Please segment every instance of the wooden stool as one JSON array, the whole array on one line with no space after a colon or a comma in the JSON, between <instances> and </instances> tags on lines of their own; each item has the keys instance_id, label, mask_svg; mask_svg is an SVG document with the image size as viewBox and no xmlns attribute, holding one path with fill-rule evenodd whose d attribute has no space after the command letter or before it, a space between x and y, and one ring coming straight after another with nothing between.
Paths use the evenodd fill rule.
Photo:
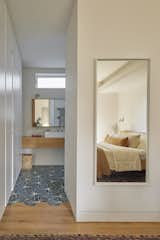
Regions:
<instances>
[{"instance_id":1,"label":"wooden stool","mask_svg":"<svg viewBox=\"0 0 160 240\"><path fill-rule=\"evenodd\" d=\"M24 170L28 170L32 169L32 154L22 154L22 169Z\"/></svg>"}]
</instances>

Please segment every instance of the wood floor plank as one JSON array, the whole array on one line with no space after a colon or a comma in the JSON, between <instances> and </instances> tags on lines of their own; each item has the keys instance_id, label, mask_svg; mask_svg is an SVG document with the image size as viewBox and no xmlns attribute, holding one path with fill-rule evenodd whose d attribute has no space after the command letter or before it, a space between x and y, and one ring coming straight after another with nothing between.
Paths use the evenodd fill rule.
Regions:
<instances>
[{"instance_id":1,"label":"wood floor plank","mask_svg":"<svg viewBox=\"0 0 160 240\"><path fill-rule=\"evenodd\" d=\"M41 203L34 206L29 206L22 204L16 204L8 206L0 223L0 235L5 234L75 234L79 233L84 234L113 234L111 235L120 234L160 234L160 223L110 223L76 223L73 217L71 209L69 204L64 204L57 206L52 206L45 203Z\"/></svg>"}]
</instances>

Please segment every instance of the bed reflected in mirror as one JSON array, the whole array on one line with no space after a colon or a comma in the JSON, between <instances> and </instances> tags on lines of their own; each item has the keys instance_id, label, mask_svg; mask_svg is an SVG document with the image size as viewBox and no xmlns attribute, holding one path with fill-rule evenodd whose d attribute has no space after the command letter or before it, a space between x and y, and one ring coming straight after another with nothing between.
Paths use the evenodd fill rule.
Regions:
<instances>
[{"instance_id":1,"label":"bed reflected in mirror","mask_svg":"<svg viewBox=\"0 0 160 240\"><path fill-rule=\"evenodd\" d=\"M149 64L149 60L131 60L122 59L112 60L100 60L102 59L96 61L96 154L96 182L139 182L141 183L146 182L146 175L148 163L147 147L148 131L148 86Z\"/></svg>"}]
</instances>

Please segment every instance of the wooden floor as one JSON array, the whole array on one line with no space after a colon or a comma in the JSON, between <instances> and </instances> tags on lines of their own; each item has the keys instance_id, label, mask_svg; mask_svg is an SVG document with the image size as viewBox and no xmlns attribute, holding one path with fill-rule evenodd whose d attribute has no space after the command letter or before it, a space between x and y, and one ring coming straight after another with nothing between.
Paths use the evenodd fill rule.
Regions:
<instances>
[{"instance_id":1,"label":"wooden floor","mask_svg":"<svg viewBox=\"0 0 160 240\"><path fill-rule=\"evenodd\" d=\"M33 207L22 204L17 204L10 206L8 206L0 223L0 235L5 234L12 234L10 233L19 234L74 234L78 233L85 234L138 234L160 234L160 223L76 223L73 217L69 204L65 204L58 206L51 206L45 203L41 203Z\"/></svg>"}]
</instances>

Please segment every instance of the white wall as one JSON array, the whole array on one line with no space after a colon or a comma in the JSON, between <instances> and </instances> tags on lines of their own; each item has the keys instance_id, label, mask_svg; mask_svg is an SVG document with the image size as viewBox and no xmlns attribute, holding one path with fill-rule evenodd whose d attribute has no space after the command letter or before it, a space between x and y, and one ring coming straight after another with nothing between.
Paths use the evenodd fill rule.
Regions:
<instances>
[{"instance_id":1,"label":"white wall","mask_svg":"<svg viewBox=\"0 0 160 240\"><path fill-rule=\"evenodd\" d=\"M70 202L74 215L76 215L76 163L77 145L76 147L77 137L77 1L74 1L74 5L70 19L67 31L67 41L66 64L66 73L67 77L66 82L66 106L65 127L65 182L65 191Z\"/></svg>"},{"instance_id":2,"label":"white wall","mask_svg":"<svg viewBox=\"0 0 160 240\"><path fill-rule=\"evenodd\" d=\"M114 93L97 93L97 142L103 141L107 134L114 134L114 127L116 131L116 125L118 131L127 130L138 132L147 132L147 88L142 87L138 89L129 89L128 93L121 91ZM122 118L124 118L123 122L118 121Z\"/></svg>"},{"instance_id":3,"label":"white wall","mask_svg":"<svg viewBox=\"0 0 160 240\"><path fill-rule=\"evenodd\" d=\"M103 141L107 134L114 134L113 127L118 121L118 94L110 93L98 93L97 96L97 142Z\"/></svg>"},{"instance_id":4,"label":"white wall","mask_svg":"<svg viewBox=\"0 0 160 240\"><path fill-rule=\"evenodd\" d=\"M58 90L56 89L36 89L35 86L35 73L52 73L56 72L63 73L66 71L63 69L53 69L31 68L23 68L22 76L23 90L23 127L23 135L26 136L30 136L33 134L39 134L37 133L44 134L45 129L47 128L43 128L37 129L32 127L32 99L34 99L36 94L40 94L40 97L48 99L49 98L65 98L65 90L63 89ZM55 149L51 149L47 148L49 149L37 149L33 150L33 165L63 165L64 163L64 150L63 148Z\"/></svg>"},{"instance_id":5,"label":"white wall","mask_svg":"<svg viewBox=\"0 0 160 240\"><path fill-rule=\"evenodd\" d=\"M33 159L32 157L33 165L38 165L42 166L49 165L47 166L54 165L64 165L64 149L62 148L49 148L45 149L41 148L42 149L33 149L32 151Z\"/></svg>"},{"instance_id":6,"label":"white wall","mask_svg":"<svg viewBox=\"0 0 160 240\"><path fill-rule=\"evenodd\" d=\"M0 183L0 219L8 200L10 195L20 171L21 167L21 149L22 117L21 100L22 95L21 88L21 61L12 25L4 0L0 0L0 65L0 134L1 138L0 143Z\"/></svg>"},{"instance_id":7,"label":"white wall","mask_svg":"<svg viewBox=\"0 0 160 240\"><path fill-rule=\"evenodd\" d=\"M78 78L77 83L78 87L77 112L77 151L75 155L77 154L77 206L76 213L78 221L143 221L160 221L160 193L159 186L160 166L159 162L160 150L159 146L160 138L160 111L158 107L160 83L159 79L160 75L159 69L160 33L157 29L159 29L160 16L159 12L160 4L160 0L140 0L129 1L127 0L78 0ZM94 133L94 86L95 72L94 67L96 58L151 58L150 87L150 109L149 116L150 122L149 126L150 128L149 135L150 139L149 150L149 183L146 185L109 185L111 184L100 186L94 185L94 149L93 145Z\"/></svg>"},{"instance_id":8,"label":"white wall","mask_svg":"<svg viewBox=\"0 0 160 240\"><path fill-rule=\"evenodd\" d=\"M118 120L123 117L124 117L124 122L119 123L119 126L120 130L130 130L140 132L147 132L147 89L148 73L147 64L143 64L142 66L136 69L134 69L134 71L123 77L124 87L124 91L123 88L119 91L118 96ZM128 90L126 89L127 83L127 82L129 83L133 82L132 86L128 86Z\"/></svg>"},{"instance_id":9,"label":"white wall","mask_svg":"<svg viewBox=\"0 0 160 240\"><path fill-rule=\"evenodd\" d=\"M130 130L138 132L146 132L147 130L147 92L145 95L144 91L140 92L131 92L127 94L125 93L118 94L118 105L119 103L118 110L118 119L124 117L124 122L119 123L119 130Z\"/></svg>"}]
</instances>

